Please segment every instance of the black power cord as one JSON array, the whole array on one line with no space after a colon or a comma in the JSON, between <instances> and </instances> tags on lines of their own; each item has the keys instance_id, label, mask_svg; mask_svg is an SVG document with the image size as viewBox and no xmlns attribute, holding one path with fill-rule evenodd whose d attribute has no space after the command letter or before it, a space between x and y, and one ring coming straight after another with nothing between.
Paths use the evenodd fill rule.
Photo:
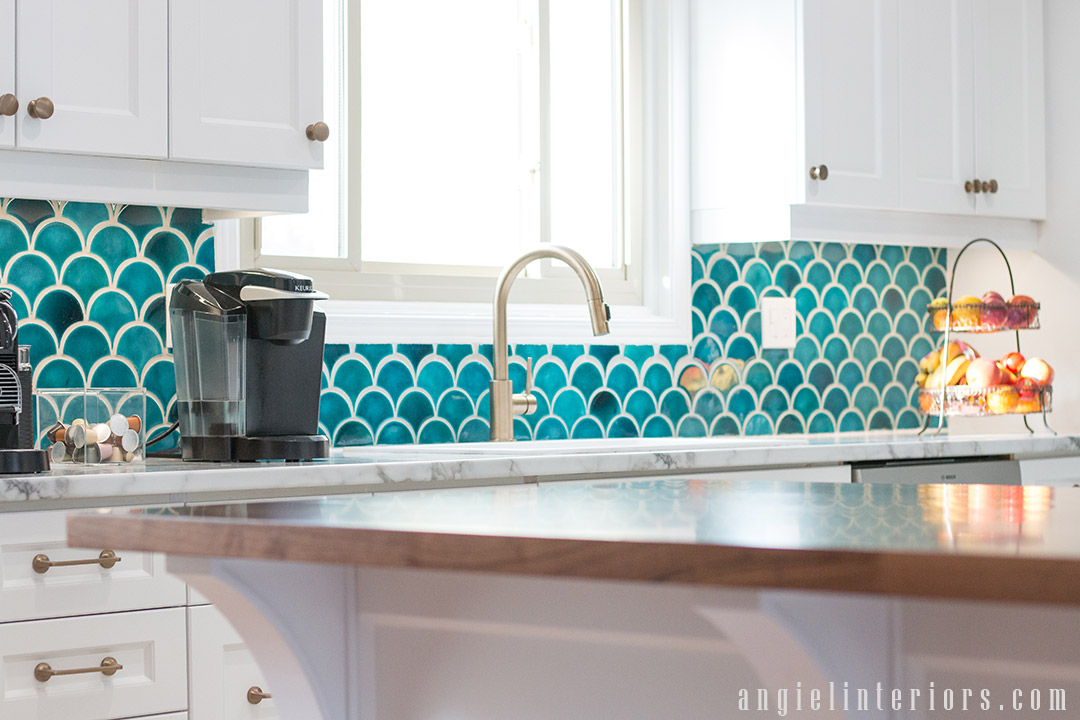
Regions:
<instances>
[{"instance_id":1,"label":"black power cord","mask_svg":"<svg viewBox=\"0 0 1080 720\"><path fill-rule=\"evenodd\" d=\"M147 448L162 441L179 428L179 421L176 421L163 431L154 437L146 441L145 446ZM166 450L146 453L146 457L169 458L175 458L182 457L178 448L173 450Z\"/></svg>"}]
</instances>

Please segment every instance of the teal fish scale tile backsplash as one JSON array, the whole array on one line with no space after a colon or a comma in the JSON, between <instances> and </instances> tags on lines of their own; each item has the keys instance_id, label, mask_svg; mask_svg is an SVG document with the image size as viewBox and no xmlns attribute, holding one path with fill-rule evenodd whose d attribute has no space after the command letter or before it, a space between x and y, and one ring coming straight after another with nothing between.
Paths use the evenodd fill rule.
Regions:
<instances>
[{"instance_id":1,"label":"teal fish scale tile backsplash","mask_svg":"<svg viewBox=\"0 0 1080 720\"><path fill-rule=\"evenodd\" d=\"M547 344L514 346L510 373L517 389L523 387L526 357L534 358L538 412L514 420L518 439L755 435L915 428L920 425L913 387L918 359L931 348L923 307L945 287L944 249L790 242L696 247L692 253L692 342L688 345L624 345ZM152 433L176 416L172 359L164 344L164 287L181 278L200 278L213 269L213 230L194 210L0 199L0 284L14 292L22 342L31 344L37 387L142 386L148 390L148 420ZM491 374L490 344L328 344L324 359L320 425L336 446L476 441L488 439L487 389ZM797 310L797 344L793 350L761 350L761 297L794 296Z\"/></svg>"}]
</instances>

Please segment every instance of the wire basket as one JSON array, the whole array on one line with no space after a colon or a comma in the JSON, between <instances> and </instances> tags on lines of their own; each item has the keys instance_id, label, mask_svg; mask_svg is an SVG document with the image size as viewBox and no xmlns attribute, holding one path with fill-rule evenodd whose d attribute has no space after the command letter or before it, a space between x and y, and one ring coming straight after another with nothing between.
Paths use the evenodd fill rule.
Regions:
<instances>
[{"instance_id":1,"label":"wire basket","mask_svg":"<svg viewBox=\"0 0 1080 720\"><path fill-rule=\"evenodd\" d=\"M1019 302L1017 303L966 303L946 305L931 303L927 305L927 311L931 318L934 332L944 332L951 317L948 329L955 332L982 333L1040 328L1039 318L1040 302Z\"/></svg>"},{"instance_id":2,"label":"wire basket","mask_svg":"<svg viewBox=\"0 0 1080 720\"><path fill-rule=\"evenodd\" d=\"M1039 387L1020 387L1012 385L1002 385L986 387L976 387L965 385L947 386L943 391L940 387L924 388L919 391L919 406L928 415L943 413L947 416L959 416L976 417L1006 415L1021 415L1050 412L1052 408L1052 390L1051 386ZM946 400L942 404L943 394Z\"/></svg>"}]
</instances>

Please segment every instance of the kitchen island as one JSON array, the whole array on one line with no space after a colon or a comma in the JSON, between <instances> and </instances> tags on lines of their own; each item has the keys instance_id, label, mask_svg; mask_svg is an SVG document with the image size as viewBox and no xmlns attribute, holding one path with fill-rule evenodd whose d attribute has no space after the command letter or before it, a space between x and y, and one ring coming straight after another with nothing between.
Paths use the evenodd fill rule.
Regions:
<instances>
[{"instance_id":1,"label":"kitchen island","mask_svg":"<svg viewBox=\"0 0 1080 720\"><path fill-rule=\"evenodd\" d=\"M69 518L69 544L167 553L168 567L207 595L233 621L252 648L272 686L283 718L467 717L471 718L734 717L745 700L751 709L799 701L813 717L909 717L986 705L1003 717L1021 717L1033 705L1080 700L1080 490L1046 487L758 482L734 479L612 480L332 497L315 500L211 505L175 510L118 510Z\"/></svg>"}]
</instances>

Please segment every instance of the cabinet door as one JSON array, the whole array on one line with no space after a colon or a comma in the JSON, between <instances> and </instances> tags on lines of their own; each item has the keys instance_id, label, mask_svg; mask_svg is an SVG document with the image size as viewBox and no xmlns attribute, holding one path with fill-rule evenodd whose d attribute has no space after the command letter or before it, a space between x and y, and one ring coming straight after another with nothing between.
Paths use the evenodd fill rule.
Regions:
<instances>
[{"instance_id":1,"label":"cabinet door","mask_svg":"<svg viewBox=\"0 0 1080 720\"><path fill-rule=\"evenodd\" d=\"M270 691L257 664L240 635L216 608L207 605L188 609L188 622L190 657L190 712L192 720L272 720L279 716L274 698L260 699L254 694L255 703L250 702L248 695L252 688L266 692Z\"/></svg>"},{"instance_id":2,"label":"cabinet door","mask_svg":"<svg viewBox=\"0 0 1080 720\"><path fill-rule=\"evenodd\" d=\"M995 216L1043 219L1046 214L1045 119L1043 72L1043 29L1041 0L981 0L975 3L974 28L976 174L980 180L997 180L997 193L979 194L978 213Z\"/></svg>"},{"instance_id":3,"label":"cabinet door","mask_svg":"<svg viewBox=\"0 0 1080 720\"><path fill-rule=\"evenodd\" d=\"M0 95L16 93L15 80L15 0L0 0ZM8 116L0 115L0 148L9 148L14 146L15 134L15 116Z\"/></svg>"},{"instance_id":4,"label":"cabinet door","mask_svg":"<svg viewBox=\"0 0 1080 720\"><path fill-rule=\"evenodd\" d=\"M897 33L897 0L806 0L804 23L805 165L800 171L806 184L806 202L864 207L895 208L899 204ZM829 173L826 180L811 179L809 169L826 165Z\"/></svg>"},{"instance_id":5,"label":"cabinet door","mask_svg":"<svg viewBox=\"0 0 1080 720\"><path fill-rule=\"evenodd\" d=\"M20 104L17 127L17 146L26 149L120 156L163 158L167 152L167 0L19 0L17 8L17 79ZM38 98L49 98L55 110L49 119L37 119L28 115L29 102Z\"/></svg>"},{"instance_id":6,"label":"cabinet door","mask_svg":"<svg viewBox=\"0 0 1080 720\"><path fill-rule=\"evenodd\" d=\"M322 0L187 0L170 4L170 48L171 158L256 166L315 168L322 166L322 143L307 139L306 126L321 121L332 124L332 119L322 117Z\"/></svg>"},{"instance_id":7,"label":"cabinet door","mask_svg":"<svg viewBox=\"0 0 1080 720\"><path fill-rule=\"evenodd\" d=\"M976 195L965 190L965 183L975 179L975 153L972 46L973 0L903 0L899 12L901 138L901 200L903 209L927 212L970 214L975 212Z\"/></svg>"}]
</instances>

